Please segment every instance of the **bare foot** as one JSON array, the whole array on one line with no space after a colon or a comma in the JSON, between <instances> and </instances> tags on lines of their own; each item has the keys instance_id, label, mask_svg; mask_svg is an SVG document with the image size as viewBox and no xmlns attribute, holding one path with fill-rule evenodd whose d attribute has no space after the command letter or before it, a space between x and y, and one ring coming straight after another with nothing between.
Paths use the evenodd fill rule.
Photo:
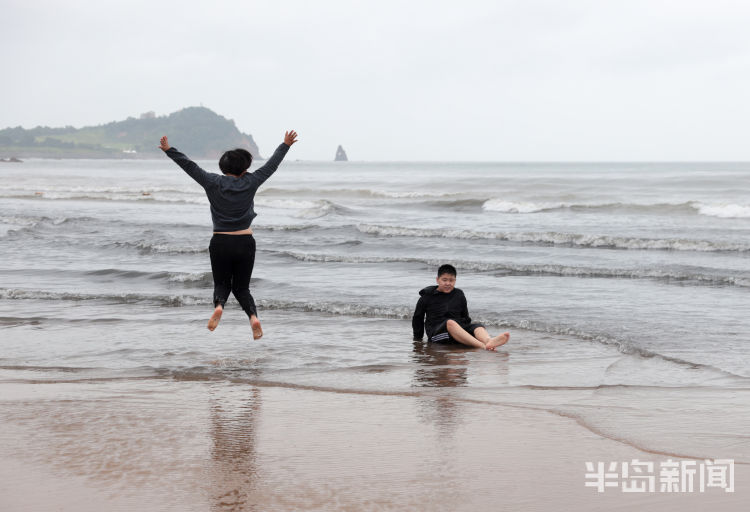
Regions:
<instances>
[{"instance_id":1,"label":"bare foot","mask_svg":"<svg viewBox=\"0 0 750 512\"><path fill-rule=\"evenodd\" d=\"M208 322L207 328L211 331L214 331L216 327L217 327L223 313L223 307L220 305L215 308L213 313Z\"/></svg>"},{"instance_id":2,"label":"bare foot","mask_svg":"<svg viewBox=\"0 0 750 512\"><path fill-rule=\"evenodd\" d=\"M495 350L496 348L505 344L509 341L510 335L508 332L502 334L490 339L486 346L486 350Z\"/></svg>"},{"instance_id":3,"label":"bare foot","mask_svg":"<svg viewBox=\"0 0 750 512\"><path fill-rule=\"evenodd\" d=\"M263 335L263 333L259 319L253 315L250 320L254 340L260 339Z\"/></svg>"}]
</instances>

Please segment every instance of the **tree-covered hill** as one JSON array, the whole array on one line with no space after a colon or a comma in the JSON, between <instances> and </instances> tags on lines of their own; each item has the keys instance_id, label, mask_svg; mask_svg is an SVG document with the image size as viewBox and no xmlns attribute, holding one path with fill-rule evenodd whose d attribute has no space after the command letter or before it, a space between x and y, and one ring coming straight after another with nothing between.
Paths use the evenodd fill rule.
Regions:
<instances>
[{"instance_id":1,"label":"tree-covered hill","mask_svg":"<svg viewBox=\"0 0 750 512\"><path fill-rule=\"evenodd\" d=\"M168 135L171 144L193 158L216 158L227 149L244 148L250 151L256 159L260 157L258 148L251 135L240 132L233 122L204 107L188 107L172 114L158 117L152 112L145 113L138 118L129 117L128 119L97 126L85 127L79 129L69 126L63 128L37 127L29 130L19 127L0 130L0 157L94 158L159 158L161 151L157 148L161 135Z\"/></svg>"}]
</instances>

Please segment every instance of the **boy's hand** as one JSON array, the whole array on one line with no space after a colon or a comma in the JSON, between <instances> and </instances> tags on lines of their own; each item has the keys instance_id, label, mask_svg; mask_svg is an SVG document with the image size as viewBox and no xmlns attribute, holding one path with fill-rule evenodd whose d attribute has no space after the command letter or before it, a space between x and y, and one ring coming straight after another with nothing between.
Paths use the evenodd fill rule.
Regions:
<instances>
[{"instance_id":1,"label":"boy's hand","mask_svg":"<svg viewBox=\"0 0 750 512\"><path fill-rule=\"evenodd\" d=\"M167 136L163 136L160 140L160 144L159 148L163 150L164 151L166 151L170 149Z\"/></svg>"},{"instance_id":2,"label":"boy's hand","mask_svg":"<svg viewBox=\"0 0 750 512\"><path fill-rule=\"evenodd\" d=\"M290 146L296 142L297 142L297 134L294 130L290 130L292 131L285 132L284 140L284 144Z\"/></svg>"}]
</instances>

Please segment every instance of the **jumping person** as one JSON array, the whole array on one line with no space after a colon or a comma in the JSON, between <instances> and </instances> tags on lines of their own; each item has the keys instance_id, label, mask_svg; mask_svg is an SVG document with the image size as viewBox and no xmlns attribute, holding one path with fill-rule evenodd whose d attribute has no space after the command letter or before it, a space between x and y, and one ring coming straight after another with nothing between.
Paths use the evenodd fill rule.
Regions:
<instances>
[{"instance_id":1,"label":"jumping person","mask_svg":"<svg viewBox=\"0 0 750 512\"><path fill-rule=\"evenodd\" d=\"M462 290L455 287L457 273L455 267L447 264L439 267L437 278L437 286L430 286L423 289L419 292L420 296L412 320L414 340L418 341L422 340L423 332L427 331L428 341L438 343L458 343L469 346L493 351L498 347L508 342L510 334L506 332L495 337L491 337L483 325L479 323L472 323L468 310L467 301Z\"/></svg>"},{"instance_id":2,"label":"jumping person","mask_svg":"<svg viewBox=\"0 0 750 512\"><path fill-rule=\"evenodd\" d=\"M276 170L289 149L297 140L297 133L293 130L285 133L284 139L267 163L252 173L247 173L252 161L252 155L244 149L236 149L225 152L219 160L219 166L223 175L207 172L175 148L169 145L167 135L161 138L159 147L192 178L203 187L209 200L213 224L213 235L209 248L214 285L213 304L215 309L208 322L207 328L212 331L217 327L230 292L234 295L249 318L254 339L259 339L263 334L255 303L248 289L255 259L256 245L250 225L256 214L254 210L254 197L257 190Z\"/></svg>"}]
</instances>

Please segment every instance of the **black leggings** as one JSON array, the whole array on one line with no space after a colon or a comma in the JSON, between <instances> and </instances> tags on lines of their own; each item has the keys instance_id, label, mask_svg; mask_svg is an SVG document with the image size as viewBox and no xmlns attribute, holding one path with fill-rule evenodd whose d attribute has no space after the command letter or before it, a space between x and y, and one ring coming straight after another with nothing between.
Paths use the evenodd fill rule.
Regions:
<instances>
[{"instance_id":1,"label":"black leggings","mask_svg":"<svg viewBox=\"0 0 750 512\"><path fill-rule=\"evenodd\" d=\"M224 306L231 291L248 316L257 315L257 311L254 300L249 290L249 285L254 263L256 248L256 244L252 235L236 235L214 234L211 240L209 248L214 284L214 307L219 305Z\"/></svg>"}]
</instances>

